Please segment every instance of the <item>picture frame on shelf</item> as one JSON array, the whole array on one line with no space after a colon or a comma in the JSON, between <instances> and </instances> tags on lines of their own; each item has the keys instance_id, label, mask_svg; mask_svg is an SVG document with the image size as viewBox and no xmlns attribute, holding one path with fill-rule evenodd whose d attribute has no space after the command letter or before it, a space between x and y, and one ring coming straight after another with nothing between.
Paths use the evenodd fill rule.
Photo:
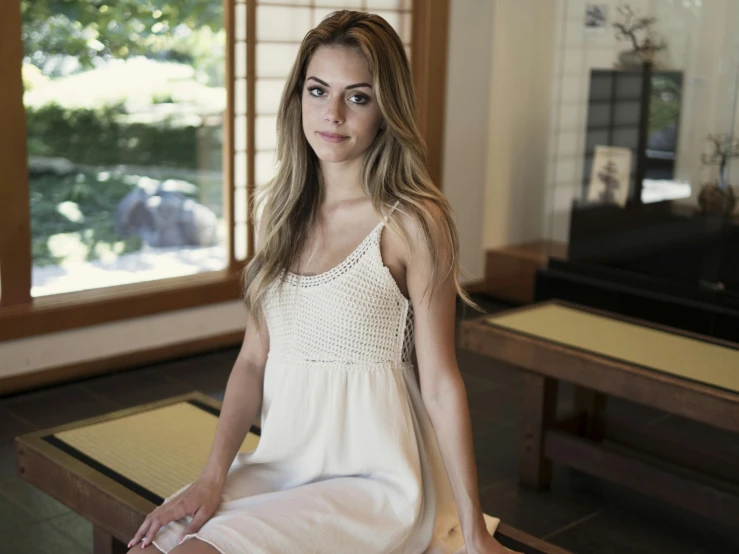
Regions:
<instances>
[{"instance_id":1,"label":"picture frame on shelf","mask_svg":"<svg viewBox=\"0 0 739 554\"><path fill-rule=\"evenodd\" d=\"M624 207L628 199L632 154L630 148L612 146L596 145L587 198L589 203L609 204Z\"/></svg>"}]
</instances>

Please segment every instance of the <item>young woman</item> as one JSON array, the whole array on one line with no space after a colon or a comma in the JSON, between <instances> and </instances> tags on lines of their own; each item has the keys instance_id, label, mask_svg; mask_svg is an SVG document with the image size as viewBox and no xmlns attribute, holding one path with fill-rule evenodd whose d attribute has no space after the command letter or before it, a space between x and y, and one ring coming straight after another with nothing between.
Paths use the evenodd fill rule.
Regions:
<instances>
[{"instance_id":1,"label":"young woman","mask_svg":"<svg viewBox=\"0 0 739 554\"><path fill-rule=\"evenodd\" d=\"M410 68L400 38L382 18L364 13L343 11L332 14L304 38L283 94L278 117L278 174L261 195L263 207L255 256L245 270L245 296L248 318L244 342L229 379L211 453L200 477L150 513L130 543L131 552L172 552L176 554L455 554L500 554L507 551L491 535L498 521L481 512L466 391L455 360L455 296L469 300L458 283L457 235L448 204L427 176L423 143L417 128ZM256 414L260 413L262 434L256 451L237 453ZM415 345L420 389L410 359Z\"/></svg>"}]
</instances>

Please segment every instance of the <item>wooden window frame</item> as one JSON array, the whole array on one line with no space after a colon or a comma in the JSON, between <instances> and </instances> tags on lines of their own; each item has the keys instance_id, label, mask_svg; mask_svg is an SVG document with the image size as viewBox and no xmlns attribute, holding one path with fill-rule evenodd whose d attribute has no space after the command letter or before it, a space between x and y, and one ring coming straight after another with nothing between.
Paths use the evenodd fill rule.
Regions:
<instances>
[{"instance_id":1,"label":"wooden window frame","mask_svg":"<svg viewBox=\"0 0 739 554\"><path fill-rule=\"evenodd\" d=\"M224 211L229 232L227 244L227 268L222 271L32 298L30 293L32 268L25 110L23 103L21 22L20 1L0 2L0 79L4 84L0 89L0 164L3 170L0 192L0 342L239 299L241 289L241 271L245 263L234 258L234 128L234 66L235 0L224 0L224 23L227 33L226 58L227 102L224 144ZM441 186L447 32L449 0L412 0L413 13L411 47L414 84L416 89L420 128L427 142L430 172L434 182ZM256 0L247 0L247 144L249 160L247 167L247 209L251 210L254 186L255 102L255 28ZM254 237L253 225L247 225L247 262L253 251Z\"/></svg>"}]
</instances>

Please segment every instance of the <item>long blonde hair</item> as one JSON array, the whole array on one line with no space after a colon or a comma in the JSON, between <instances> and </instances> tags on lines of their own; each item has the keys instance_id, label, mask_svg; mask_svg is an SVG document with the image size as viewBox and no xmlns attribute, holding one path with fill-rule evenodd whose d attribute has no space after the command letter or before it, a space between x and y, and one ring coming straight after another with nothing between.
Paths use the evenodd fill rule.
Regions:
<instances>
[{"instance_id":1,"label":"long blonde hair","mask_svg":"<svg viewBox=\"0 0 739 554\"><path fill-rule=\"evenodd\" d=\"M303 39L282 95L277 118L277 174L257 195L253 208L255 222L257 206L263 205L262 215L265 232L264 244L243 270L244 301L248 312L257 322L261 321L261 302L270 283L282 276L299 256L308 231L315 222L322 199L323 189L318 160L303 133L301 100L306 70L312 56L320 46L341 46L356 49L364 55L382 117L381 131L367 149L361 170L362 183L376 210L388 218L388 225L409 245L408 238L389 208L398 200L402 211L417 219L432 257L431 287L451 275L459 295L467 304L475 306L459 284L458 237L449 203L432 182L427 170L425 145L417 126L415 99L410 66L401 40L392 27L382 18L374 14L352 11L338 11L329 15ZM436 268L441 261L448 266L446 276L439 276ZM434 233L428 223L441 219L434 227Z\"/></svg>"}]
</instances>

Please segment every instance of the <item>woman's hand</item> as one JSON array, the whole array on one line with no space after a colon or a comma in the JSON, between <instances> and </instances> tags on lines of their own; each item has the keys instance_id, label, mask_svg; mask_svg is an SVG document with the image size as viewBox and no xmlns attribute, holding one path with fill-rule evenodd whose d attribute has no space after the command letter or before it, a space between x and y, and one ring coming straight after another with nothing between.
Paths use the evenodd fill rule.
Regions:
<instances>
[{"instance_id":1,"label":"woman's hand","mask_svg":"<svg viewBox=\"0 0 739 554\"><path fill-rule=\"evenodd\" d=\"M127 546L130 547L143 541L142 548L149 546L161 527L186 516L194 516L177 541L180 542L185 535L197 532L214 514L220 502L223 485L222 481L201 475L196 481L178 495L157 508L148 515L134 537Z\"/></svg>"},{"instance_id":2,"label":"woman's hand","mask_svg":"<svg viewBox=\"0 0 739 554\"><path fill-rule=\"evenodd\" d=\"M472 544L468 544L466 550L467 554L520 554L522 553L515 552L503 546L491 535L487 533L482 533L474 540Z\"/></svg>"}]
</instances>

